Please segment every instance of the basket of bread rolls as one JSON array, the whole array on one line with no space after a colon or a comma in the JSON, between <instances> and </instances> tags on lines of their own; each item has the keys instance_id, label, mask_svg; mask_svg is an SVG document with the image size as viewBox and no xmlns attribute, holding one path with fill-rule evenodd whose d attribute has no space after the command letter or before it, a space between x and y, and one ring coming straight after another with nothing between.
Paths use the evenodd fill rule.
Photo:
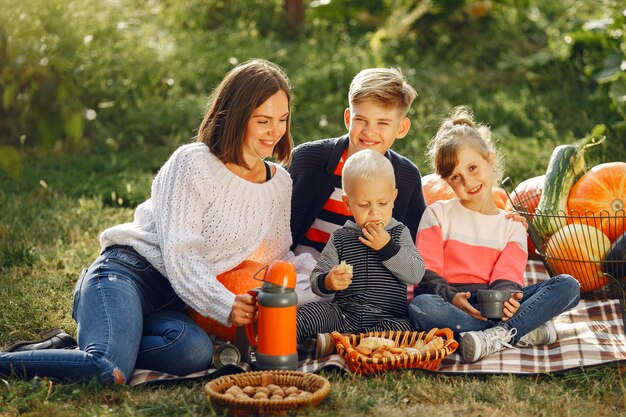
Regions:
<instances>
[{"instance_id":1,"label":"basket of bread rolls","mask_svg":"<svg viewBox=\"0 0 626 417\"><path fill-rule=\"evenodd\" d=\"M458 342L454 340L452 331L448 328L440 329L434 328L427 332L392 331L355 334L342 334L338 332L331 333L331 339L335 343L338 353L345 361L349 369L354 373L364 375L392 369L403 369L418 368L430 370L437 370L443 358L457 350Z\"/></svg>"},{"instance_id":2,"label":"basket of bread rolls","mask_svg":"<svg viewBox=\"0 0 626 417\"><path fill-rule=\"evenodd\" d=\"M207 383L204 387L205 394L210 400L214 408L220 411L226 410L229 415L239 416L268 415L286 415L291 410L316 405L326 398L330 390L330 383L327 379L315 374L296 371L259 371L223 376Z\"/></svg>"}]
</instances>

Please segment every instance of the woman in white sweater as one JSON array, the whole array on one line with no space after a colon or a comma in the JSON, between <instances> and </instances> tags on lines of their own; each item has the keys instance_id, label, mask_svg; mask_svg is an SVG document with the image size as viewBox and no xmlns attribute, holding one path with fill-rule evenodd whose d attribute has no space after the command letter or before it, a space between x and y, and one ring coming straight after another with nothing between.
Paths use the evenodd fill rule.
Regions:
<instances>
[{"instance_id":1,"label":"woman in white sweater","mask_svg":"<svg viewBox=\"0 0 626 417\"><path fill-rule=\"evenodd\" d=\"M36 375L60 379L81 380L96 378L105 384L122 384L129 380L135 367L181 375L208 368L212 355L212 344L208 335L184 313L185 304L223 324L243 325L251 322L257 313L253 297L247 294L235 295L218 282L216 275L231 269L247 259L265 263L285 257L291 244L289 217L291 182L289 175L280 165L263 160L271 155L281 162L288 162L292 145L290 133L290 90L286 76L280 68L267 61L253 60L232 69L211 95L205 116L200 126L197 142L179 147L161 168L153 181L150 198L137 207L133 221L106 229L100 236L101 254L81 276L76 285L72 315L78 323L78 350L57 349L31 350L26 345L17 351L0 354L0 374L31 377Z\"/></svg>"}]
</instances>

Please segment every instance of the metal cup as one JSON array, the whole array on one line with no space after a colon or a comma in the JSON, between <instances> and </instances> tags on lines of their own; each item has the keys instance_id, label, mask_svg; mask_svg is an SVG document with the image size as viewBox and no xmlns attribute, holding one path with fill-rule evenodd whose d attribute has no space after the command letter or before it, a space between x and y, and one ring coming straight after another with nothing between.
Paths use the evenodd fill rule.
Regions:
<instances>
[{"instance_id":1,"label":"metal cup","mask_svg":"<svg viewBox=\"0 0 626 417\"><path fill-rule=\"evenodd\" d=\"M508 290L498 290L482 289L477 291L477 297L481 314L485 317L491 319L500 319L506 316L503 313L504 304L511 296L512 292Z\"/></svg>"}]
</instances>

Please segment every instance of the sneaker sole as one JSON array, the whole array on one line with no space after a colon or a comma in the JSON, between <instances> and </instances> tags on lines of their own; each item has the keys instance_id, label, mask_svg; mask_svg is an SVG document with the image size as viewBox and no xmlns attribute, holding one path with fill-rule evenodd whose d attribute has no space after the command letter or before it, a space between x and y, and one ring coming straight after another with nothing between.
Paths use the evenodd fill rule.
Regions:
<instances>
[{"instance_id":1,"label":"sneaker sole","mask_svg":"<svg viewBox=\"0 0 626 417\"><path fill-rule=\"evenodd\" d=\"M476 337L474 332L467 332L462 335L460 342L461 348L461 352L464 362L469 363L476 362L479 358L477 354L479 353L475 348L475 347L482 342ZM474 349L467 349L466 346L468 346L468 342L471 338L471 343L474 347Z\"/></svg>"}]
</instances>

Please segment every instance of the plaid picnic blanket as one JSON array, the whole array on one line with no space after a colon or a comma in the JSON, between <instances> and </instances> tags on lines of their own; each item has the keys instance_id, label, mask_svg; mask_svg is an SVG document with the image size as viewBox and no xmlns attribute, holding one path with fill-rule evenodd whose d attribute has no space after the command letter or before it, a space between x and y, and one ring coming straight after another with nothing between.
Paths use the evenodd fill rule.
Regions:
<instances>
[{"instance_id":1,"label":"plaid picnic blanket","mask_svg":"<svg viewBox=\"0 0 626 417\"><path fill-rule=\"evenodd\" d=\"M597 301L581 300L577 307L557 317L553 321L559 337L557 342L548 346L506 349L472 364L463 363L459 354L455 353L444 359L440 367L436 372L449 373L506 374L534 374L559 372L589 366L626 361L626 338L621 303L617 298ZM202 378L212 379L225 374L250 371L250 366L246 363L230 364L220 369L213 368L193 374L182 376L171 375L147 370L136 370L129 384L133 386L154 382L163 382ZM304 357L299 363L298 370L308 372L318 372L324 369L337 369L349 372L345 362L338 354L314 359L315 345L311 340L300 353ZM528 285L549 278L541 261L530 260L527 265L525 276Z\"/></svg>"}]
</instances>

